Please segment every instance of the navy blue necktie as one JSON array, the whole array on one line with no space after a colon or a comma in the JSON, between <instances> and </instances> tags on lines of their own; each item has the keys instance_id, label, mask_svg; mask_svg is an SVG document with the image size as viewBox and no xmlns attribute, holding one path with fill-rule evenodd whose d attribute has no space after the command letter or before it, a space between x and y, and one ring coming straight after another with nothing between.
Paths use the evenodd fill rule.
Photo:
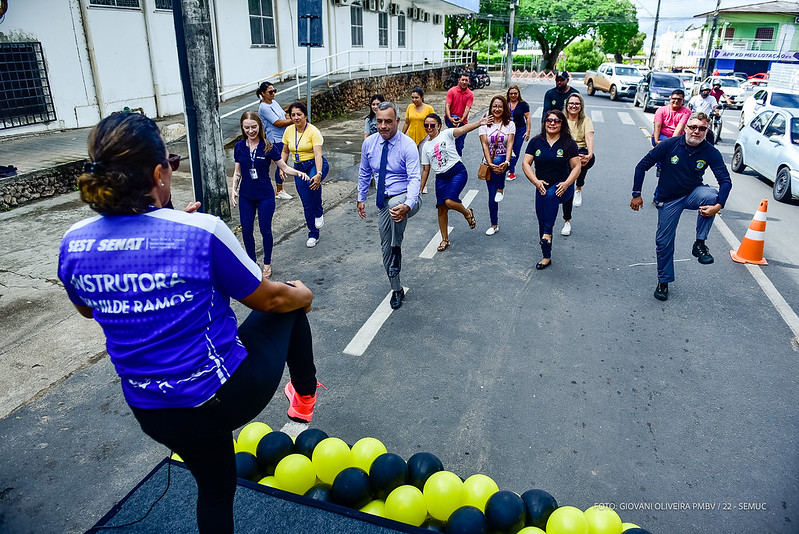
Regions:
<instances>
[{"instance_id":1,"label":"navy blue necktie","mask_svg":"<svg viewBox=\"0 0 799 534\"><path fill-rule=\"evenodd\" d=\"M387 167L389 142L384 139L378 176L376 203L377 209L383 209L385 202L385 182L387 171Z\"/></svg>"}]
</instances>

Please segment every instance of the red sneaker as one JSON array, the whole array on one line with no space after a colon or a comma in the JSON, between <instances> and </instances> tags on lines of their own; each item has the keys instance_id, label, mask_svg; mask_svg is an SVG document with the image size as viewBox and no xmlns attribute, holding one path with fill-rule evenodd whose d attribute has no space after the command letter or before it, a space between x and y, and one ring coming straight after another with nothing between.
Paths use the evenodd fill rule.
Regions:
<instances>
[{"instance_id":1,"label":"red sneaker","mask_svg":"<svg viewBox=\"0 0 799 534\"><path fill-rule=\"evenodd\" d=\"M508 180L511 181L515 180L516 178L516 177L515 173L512 172L508 174Z\"/></svg>"},{"instance_id":2,"label":"red sneaker","mask_svg":"<svg viewBox=\"0 0 799 534\"><path fill-rule=\"evenodd\" d=\"M310 423L313 417L313 412L316 400L316 393L309 395L298 395L295 390L290 380L285 387L284 392L290 403L287 415L291 420L304 423Z\"/></svg>"}]
</instances>

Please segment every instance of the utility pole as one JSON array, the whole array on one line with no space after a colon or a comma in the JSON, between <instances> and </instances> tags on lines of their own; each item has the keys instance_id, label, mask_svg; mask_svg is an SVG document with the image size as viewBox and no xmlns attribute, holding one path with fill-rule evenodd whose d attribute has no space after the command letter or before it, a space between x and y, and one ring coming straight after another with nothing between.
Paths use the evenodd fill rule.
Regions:
<instances>
[{"instance_id":1,"label":"utility pole","mask_svg":"<svg viewBox=\"0 0 799 534\"><path fill-rule=\"evenodd\" d=\"M179 66L183 90L188 144L195 199L202 203L201 210L227 220L231 219L227 182L224 165L224 152L218 106L218 93L210 16L209 0L172 0Z\"/></svg>"},{"instance_id":2,"label":"utility pole","mask_svg":"<svg viewBox=\"0 0 799 534\"><path fill-rule=\"evenodd\" d=\"M509 7L510 11L509 32L509 39L507 45L507 59L505 73L505 79L504 88L510 87L512 65L513 65L512 59L513 49L514 25L516 6L518 0L511 0Z\"/></svg>"},{"instance_id":3,"label":"utility pole","mask_svg":"<svg viewBox=\"0 0 799 534\"><path fill-rule=\"evenodd\" d=\"M493 14L488 14L489 25L488 28L488 35L487 58L487 64L486 71L488 71L490 67L490 57L491 35L491 24L493 16Z\"/></svg>"},{"instance_id":4,"label":"utility pole","mask_svg":"<svg viewBox=\"0 0 799 534\"><path fill-rule=\"evenodd\" d=\"M714 12L712 28L708 37L708 41L705 59L704 61L702 79L704 79L710 75L710 59L713 41L716 31L721 0L717 0L717 3Z\"/></svg>"},{"instance_id":5,"label":"utility pole","mask_svg":"<svg viewBox=\"0 0 799 534\"><path fill-rule=\"evenodd\" d=\"M661 0L658 0L657 8L656 13L653 31L652 41L650 50L650 54L648 62L649 69L654 69L654 55L656 44L658 23L661 3Z\"/></svg>"}]
</instances>

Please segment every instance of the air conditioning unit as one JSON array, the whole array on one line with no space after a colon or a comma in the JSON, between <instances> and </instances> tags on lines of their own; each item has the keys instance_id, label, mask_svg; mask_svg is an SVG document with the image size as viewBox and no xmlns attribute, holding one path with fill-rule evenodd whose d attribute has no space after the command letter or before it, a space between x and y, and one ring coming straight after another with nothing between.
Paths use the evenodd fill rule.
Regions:
<instances>
[{"instance_id":1,"label":"air conditioning unit","mask_svg":"<svg viewBox=\"0 0 799 534\"><path fill-rule=\"evenodd\" d=\"M408 9L408 17L414 20L418 19L418 14L420 10L416 7L412 7Z\"/></svg>"},{"instance_id":2,"label":"air conditioning unit","mask_svg":"<svg viewBox=\"0 0 799 534\"><path fill-rule=\"evenodd\" d=\"M395 16L399 16L400 14L400 8L399 4L395 3L390 3L389 6L389 11L390 15Z\"/></svg>"},{"instance_id":3,"label":"air conditioning unit","mask_svg":"<svg viewBox=\"0 0 799 534\"><path fill-rule=\"evenodd\" d=\"M433 14L433 24L437 25L441 25L443 22L443 15L439 14L435 14L434 16Z\"/></svg>"},{"instance_id":4,"label":"air conditioning unit","mask_svg":"<svg viewBox=\"0 0 799 534\"><path fill-rule=\"evenodd\" d=\"M376 11L377 9L377 0L365 0L364 3L366 8L370 11Z\"/></svg>"},{"instance_id":5,"label":"air conditioning unit","mask_svg":"<svg viewBox=\"0 0 799 534\"><path fill-rule=\"evenodd\" d=\"M336 6L348 6L350 5L352 0L333 0L333 4Z\"/></svg>"},{"instance_id":6,"label":"air conditioning unit","mask_svg":"<svg viewBox=\"0 0 799 534\"><path fill-rule=\"evenodd\" d=\"M383 12L384 12L388 11L389 1L390 0L378 0L378 11Z\"/></svg>"},{"instance_id":7,"label":"air conditioning unit","mask_svg":"<svg viewBox=\"0 0 799 534\"><path fill-rule=\"evenodd\" d=\"M420 9L418 9L417 12L416 20L421 21L422 21L426 12L424 10Z\"/></svg>"},{"instance_id":8,"label":"air conditioning unit","mask_svg":"<svg viewBox=\"0 0 799 534\"><path fill-rule=\"evenodd\" d=\"M428 12L424 12L422 17L422 21L428 23L430 22L431 18L431 14Z\"/></svg>"}]
</instances>

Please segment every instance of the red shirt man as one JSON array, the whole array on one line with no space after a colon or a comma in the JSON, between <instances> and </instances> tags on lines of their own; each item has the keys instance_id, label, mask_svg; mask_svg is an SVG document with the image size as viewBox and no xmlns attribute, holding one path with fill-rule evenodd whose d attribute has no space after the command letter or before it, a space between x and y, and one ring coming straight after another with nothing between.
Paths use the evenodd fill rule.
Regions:
<instances>
[{"instance_id":1,"label":"red shirt man","mask_svg":"<svg viewBox=\"0 0 799 534\"><path fill-rule=\"evenodd\" d=\"M474 101L474 94L468 87L470 78L468 73L463 73L459 78L458 85L449 89L446 96L445 121L448 127L457 127L468 123L468 115ZM455 138L455 143L458 154L462 155L466 134Z\"/></svg>"}]
</instances>

